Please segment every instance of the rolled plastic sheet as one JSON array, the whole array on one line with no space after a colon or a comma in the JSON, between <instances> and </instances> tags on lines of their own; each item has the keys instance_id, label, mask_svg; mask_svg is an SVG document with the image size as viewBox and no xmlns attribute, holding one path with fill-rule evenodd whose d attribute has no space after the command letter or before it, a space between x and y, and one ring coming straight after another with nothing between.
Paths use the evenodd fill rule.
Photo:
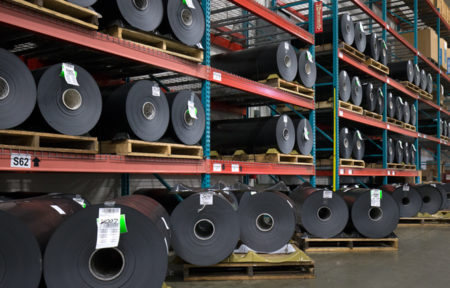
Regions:
<instances>
[{"instance_id":1,"label":"rolled plastic sheet","mask_svg":"<svg viewBox=\"0 0 450 288\"><path fill-rule=\"evenodd\" d=\"M211 136L211 141L212 149L224 154L233 154L236 150L241 149L248 153L265 153L268 149L275 148L282 153L289 154L294 148L296 139L294 123L288 115L279 115L281 116L254 118L234 120L227 120L215 121L212 123Z\"/></svg>"},{"instance_id":2,"label":"rolled plastic sheet","mask_svg":"<svg viewBox=\"0 0 450 288\"><path fill-rule=\"evenodd\" d=\"M339 74L339 97L342 101L347 102L349 101L351 96L352 88L350 77L346 71L345 70L341 70Z\"/></svg>"},{"instance_id":3,"label":"rolled plastic sheet","mask_svg":"<svg viewBox=\"0 0 450 288\"><path fill-rule=\"evenodd\" d=\"M445 200L447 207L446 209L450 208L450 183L446 183L444 184L440 184L446 193L446 202Z\"/></svg>"},{"instance_id":4,"label":"rolled plastic sheet","mask_svg":"<svg viewBox=\"0 0 450 288\"><path fill-rule=\"evenodd\" d=\"M408 81L412 83L414 82L414 65L413 61L409 60L407 61L406 61L391 63L390 62L388 66L390 71L389 76L395 79L404 81Z\"/></svg>"},{"instance_id":5,"label":"rolled plastic sheet","mask_svg":"<svg viewBox=\"0 0 450 288\"><path fill-rule=\"evenodd\" d=\"M93 5L98 1L96 0L67 0L68 2L84 7L89 7Z\"/></svg>"},{"instance_id":6,"label":"rolled plastic sheet","mask_svg":"<svg viewBox=\"0 0 450 288\"><path fill-rule=\"evenodd\" d=\"M363 85L363 89L362 106L366 109L373 112L376 110L377 102L377 96L375 95L376 91L375 91L372 83L366 83L364 84Z\"/></svg>"},{"instance_id":7,"label":"rolled plastic sheet","mask_svg":"<svg viewBox=\"0 0 450 288\"><path fill-rule=\"evenodd\" d=\"M427 90L428 84L427 74L425 70L423 69L421 70L420 79L421 77L420 84L420 88L425 91Z\"/></svg>"},{"instance_id":8,"label":"rolled plastic sheet","mask_svg":"<svg viewBox=\"0 0 450 288\"><path fill-rule=\"evenodd\" d=\"M285 41L280 43L267 46L263 46L239 51L220 54L211 57L211 66L247 78L258 81L266 79L272 74L277 74L286 81L292 81L296 78L299 68L303 69L306 67L298 67L299 62L295 50L289 42ZM314 69L312 65L310 65L311 71ZM307 79L312 80L312 77Z\"/></svg>"},{"instance_id":9,"label":"rolled plastic sheet","mask_svg":"<svg viewBox=\"0 0 450 288\"><path fill-rule=\"evenodd\" d=\"M438 183L439 184L429 184L431 185L437 189L438 189L441 194L442 198L442 203L439 210L445 210L448 208L448 204L447 200L450 194L447 192L445 188L442 184Z\"/></svg>"},{"instance_id":10,"label":"rolled plastic sheet","mask_svg":"<svg viewBox=\"0 0 450 288\"><path fill-rule=\"evenodd\" d=\"M169 105L165 95L156 82L144 80L128 83L117 88L108 96L105 102L101 119L95 130L103 139L113 139L117 133L127 133L133 138L137 138L147 141L157 141L162 137L168 128L170 115L169 110Z\"/></svg>"},{"instance_id":11,"label":"rolled plastic sheet","mask_svg":"<svg viewBox=\"0 0 450 288\"><path fill-rule=\"evenodd\" d=\"M417 112L415 104L411 104L410 107L410 121L409 121L411 125L416 126L417 124Z\"/></svg>"},{"instance_id":12,"label":"rolled plastic sheet","mask_svg":"<svg viewBox=\"0 0 450 288\"><path fill-rule=\"evenodd\" d=\"M281 192L255 192L245 192L240 200L238 214L239 212L240 230L240 238L243 243L255 251L267 253L275 251L283 247L288 243L295 231L295 222L294 205L291 199Z\"/></svg>"},{"instance_id":13,"label":"rolled plastic sheet","mask_svg":"<svg viewBox=\"0 0 450 288\"><path fill-rule=\"evenodd\" d=\"M346 159L350 159L352 155L353 151L353 146L354 142L351 133L347 127L344 127L340 129L339 139L340 157Z\"/></svg>"},{"instance_id":14,"label":"rolled plastic sheet","mask_svg":"<svg viewBox=\"0 0 450 288\"><path fill-rule=\"evenodd\" d=\"M399 96L395 96L397 97L394 97L395 113L395 118L400 121L403 121L404 105L403 99Z\"/></svg>"},{"instance_id":15,"label":"rolled plastic sheet","mask_svg":"<svg viewBox=\"0 0 450 288\"><path fill-rule=\"evenodd\" d=\"M377 35L374 32L368 35L368 41L365 52L366 55L372 58L376 61L379 61L380 57L380 47L378 43L378 39Z\"/></svg>"},{"instance_id":16,"label":"rolled plastic sheet","mask_svg":"<svg viewBox=\"0 0 450 288\"><path fill-rule=\"evenodd\" d=\"M414 80L413 84L419 87L420 87L421 79L421 71L418 65L419 64L414 64Z\"/></svg>"},{"instance_id":17,"label":"rolled plastic sheet","mask_svg":"<svg viewBox=\"0 0 450 288\"><path fill-rule=\"evenodd\" d=\"M339 36L343 41L349 45L352 45L354 41L355 36L354 23L349 13L344 13L339 16L339 25L340 27L339 32Z\"/></svg>"},{"instance_id":18,"label":"rolled plastic sheet","mask_svg":"<svg viewBox=\"0 0 450 288\"><path fill-rule=\"evenodd\" d=\"M408 142L404 142L403 145L404 149L403 150L403 158L405 164L411 164L411 150L410 146Z\"/></svg>"},{"instance_id":19,"label":"rolled plastic sheet","mask_svg":"<svg viewBox=\"0 0 450 288\"><path fill-rule=\"evenodd\" d=\"M314 61L312 54L308 51L310 50L304 50L299 53L298 58L298 74L300 82L300 83L306 87L311 88L315 85L317 77L317 70L315 60Z\"/></svg>"},{"instance_id":20,"label":"rolled plastic sheet","mask_svg":"<svg viewBox=\"0 0 450 288\"><path fill-rule=\"evenodd\" d=\"M425 213L434 214L440 210L440 209L443 205L443 197L440 191L435 187L429 184L421 184L423 185L419 185L415 186L418 190L422 198L423 204L421 209L420 212Z\"/></svg>"},{"instance_id":21,"label":"rolled plastic sheet","mask_svg":"<svg viewBox=\"0 0 450 288\"><path fill-rule=\"evenodd\" d=\"M349 45L353 45L355 38L355 26L352 18L349 13L346 12L339 15L338 38ZM315 35L315 41L316 45L320 45L330 43L332 43L333 39L333 23L332 19L325 19L323 22L323 33L319 33ZM295 47L305 47L305 43L298 40L294 40L293 43ZM304 29L308 30L306 23L300 26Z\"/></svg>"},{"instance_id":22,"label":"rolled plastic sheet","mask_svg":"<svg viewBox=\"0 0 450 288\"><path fill-rule=\"evenodd\" d=\"M383 192L390 193L397 203L399 207L400 211L400 217L413 217L417 215L420 211L422 206L422 198L419 192L415 187L408 184L401 185L399 184L395 184L393 185L384 185L382 188Z\"/></svg>"},{"instance_id":23,"label":"rolled plastic sheet","mask_svg":"<svg viewBox=\"0 0 450 288\"><path fill-rule=\"evenodd\" d=\"M200 3L196 0L187 1L169 0L163 0L164 8L165 13L161 24L157 30L162 34L169 34L188 46L193 46L201 42L203 36L205 31L205 19L204 12Z\"/></svg>"},{"instance_id":24,"label":"rolled plastic sheet","mask_svg":"<svg viewBox=\"0 0 450 288\"><path fill-rule=\"evenodd\" d=\"M417 148L416 150L415 144L411 143L410 146L410 162L412 165L416 165L416 154Z\"/></svg>"},{"instance_id":25,"label":"rolled plastic sheet","mask_svg":"<svg viewBox=\"0 0 450 288\"><path fill-rule=\"evenodd\" d=\"M189 263L202 266L212 265L220 262L230 255L234 249L239 239L240 231L240 226L239 217L237 211L237 203L231 203L222 194L211 192L207 193L203 192L192 195L187 198L176 207L171 216L171 221L173 228L172 246L176 254L184 260Z\"/></svg>"},{"instance_id":26,"label":"rolled plastic sheet","mask_svg":"<svg viewBox=\"0 0 450 288\"><path fill-rule=\"evenodd\" d=\"M327 189L319 189L312 187L299 186L289 195L295 204L295 212L297 223L301 225L304 229L314 237L327 238L333 237L341 233L347 225L349 217L349 211L345 202L340 195Z\"/></svg>"},{"instance_id":27,"label":"rolled plastic sheet","mask_svg":"<svg viewBox=\"0 0 450 288\"><path fill-rule=\"evenodd\" d=\"M391 92L389 92L387 98L387 113L388 117L394 118L396 115L396 102L394 97Z\"/></svg>"},{"instance_id":28,"label":"rolled plastic sheet","mask_svg":"<svg viewBox=\"0 0 450 288\"><path fill-rule=\"evenodd\" d=\"M0 49L0 129L7 129L15 127L23 123L31 114L35 108L37 91L35 81L31 73L27 67L18 57L4 49Z\"/></svg>"},{"instance_id":29,"label":"rolled plastic sheet","mask_svg":"<svg viewBox=\"0 0 450 288\"><path fill-rule=\"evenodd\" d=\"M144 284L149 287L161 287L166 276L168 260L168 251L170 240L164 236L169 234L171 226L166 212L157 202L150 198L142 195L134 195L116 199L114 206L108 204L95 205L78 212L62 224L52 236L45 252L44 261L44 277L48 288L65 287L69 288L90 287L140 287ZM111 210L111 208L119 208L122 216L121 232L118 247L96 249L98 233L97 221L101 208L103 213Z\"/></svg>"},{"instance_id":30,"label":"rolled plastic sheet","mask_svg":"<svg viewBox=\"0 0 450 288\"><path fill-rule=\"evenodd\" d=\"M352 78L351 87L351 99L353 104L359 106L360 106L362 101L363 95L363 91L361 82L357 76L355 76Z\"/></svg>"},{"instance_id":31,"label":"rolled plastic sheet","mask_svg":"<svg viewBox=\"0 0 450 288\"><path fill-rule=\"evenodd\" d=\"M396 163L401 164L403 162L404 158L404 146L401 140L397 140L396 142L395 140L395 159Z\"/></svg>"},{"instance_id":32,"label":"rolled plastic sheet","mask_svg":"<svg viewBox=\"0 0 450 288\"><path fill-rule=\"evenodd\" d=\"M376 102L377 100L376 107L376 113L382 115L384 111L384 93L383 93L381 88L377 88L376 93Z\"/></svg>"},{"instance_id":33,"label":"rolled plastic sheet","mask_svg":"<svg viewBox=\"0 0 450 288\"><path fill-rule=\"evenodd\" d=\"M431 94L433 93L433 87L434 83L433 82L433 78L430 72L429 74L428 72L427 77L427 87L426 91Z\"/></svg>"},{"instance_id":34,"label":"rolled plastic sheet","mask_svg":"<svg viewBox=\"0 0 450 288\"><path fill-rule=\"evenodd\" d=\"M42 266L41 253L46 247L49 239L55 229L72 214L82 209L82 205L66 196L54 195L50 196L45 196L11 201L0 204L0 222L2 225L2 230L0 233L0 264L0 273L1 277L0 282L2 287L40 287ZM76 199L85 200L79 197ZM71 195L74 199L76 195Z\"/></svg>"},{"instance_id":35,"label":"rolled plastic sheet","mask_svg":"<svg viewBox=\"0 0 450 288\"><path fill-rule=\"evenodd\" d=\"M388 163L394 163L395 159L395 145L393 139L389 137L388 140L388 149L387 153L388 159Z\"/></svg>"},{"instance_id":36,"label":"rolled plastic sheet","mask_svg":"<svg viewBox=\"0 0 450 288\"><path fill-rule=\"evenodd\" d=\"M355 23L355 29L354 27L355 35L354 44L358 50L358 51L363 52L366 50L367 41L366 37L367 39L366 33L363 26L363 24L360 20L360 22Z\"/></svg>"},{"instance_id":37,"label":"rolled plastic sheet","mask_svg":"<svg viewBox=\"0 0 450 288\"><path fill-rule=\"evenodd\" d=\"M381 38L379 38L378 41L379 51L380 55L379 60L381 63L382 64L386 66L388 63L388 50L387 46L386 41Z\"/></svg>"},{"instance_id":38,"label":"rolled plastic sheet","mask_svg":"<svg viewBox=\"0 0 450 288\"><path fill-rule=\"evenodd\" d=\"M313 144L313 133L312 128L310 122L306 119L297 119L293 121L296 128L296 146L301 154L304 155L310 155L312 150Z\"/></svg>"},{"instance_id":39,"label":"rolled plastic sheet","mask_svg":"<svg viewBox=\"0 0 450 288\"><path fill-rule=\"evenodd\" d=\"M165 208L168 213L172 213L176 206L181 202L183 198L187 197L188 193L184 192L176 192L166 189L157 189L159 188L153 189L146 188L137 190L132 194L137 195L142 195L150 197L159 203ZM193 193L192 191L189 192Z\"/></svg>"},{"instance_id":40,"label":"rolled plastic sheet","mask_svg":"<svg viewBox=\"0 0 450 288\"><path fill-rule=\"evenodd\" d=\"M183 91L167 94L170 107L170 125L167 136L175 139L186 145L193 145L198 143L201 139L205 130L206 118L204 108L197 94L188 90L183 90Z\"/></svg>"},{"instance_id":41,"label":"rolled plastic sheet","mask_svg":"<svg viewBox=\"0 0 450 288\"><path fill-rule=\"evenodd\" d=\"M444 120L443 123L443 132L444 136L448 136L448 124L446 120Z\"/></svg>"},{"instance_id":42,"label":"rolled plastic sheet","mask_svg":"<svg viewBox=\"0 0 450 288\"><path fill-rule=\"evenodd\" d=\"M382 193L382 191L377 189L369 189L355 188L357 189L341 190L338 192L343 197L350 209L350 214L351 224L359 233L368 238L381 238L389 236L396 228L399 221L399 208L393 197L388 193Z\"/></svg>"},{"instance_id":43,"label":"rolled plastic sheet","mask_svg":"<svg viewBox=\"0 0 450 288\"><path fill-rule=\"evenodd\" d=\"M353 149L352 153L353 159L359 160L361 160L364 158L365 152L365 144L362 133L358 130L354 130L352 138L353 138L353 145L352 143Z\"/></svg>"},{"instance_id":44,"label":"rolled plastic sheet","mask_svg":"<svg viewBox=\"0 0 450 288\"><path fill-rule=\"evenodd\" d=\"M411 109L409 103L406 101L404 101L404 104L402 108L403 110L403 122L409 124L411 120Z\"/></svg>"}]
</instances>

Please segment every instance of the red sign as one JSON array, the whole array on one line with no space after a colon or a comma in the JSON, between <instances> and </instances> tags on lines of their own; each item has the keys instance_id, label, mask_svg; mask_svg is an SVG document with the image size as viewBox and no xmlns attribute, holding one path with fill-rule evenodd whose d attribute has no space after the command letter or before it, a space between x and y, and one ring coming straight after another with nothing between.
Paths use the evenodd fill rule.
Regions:
<instances>
[{"instance_id":1,"label":"red sign","mask_svg":"<svg viewBox=\"0 0 450 288\"><path fill-rule=\"evenodd\" d=\"M315 15L314 19L315 33L322 33L323 31L323 2L321 1L319 1L314 3L314 11Z\"/></svg>"}]
</instances>

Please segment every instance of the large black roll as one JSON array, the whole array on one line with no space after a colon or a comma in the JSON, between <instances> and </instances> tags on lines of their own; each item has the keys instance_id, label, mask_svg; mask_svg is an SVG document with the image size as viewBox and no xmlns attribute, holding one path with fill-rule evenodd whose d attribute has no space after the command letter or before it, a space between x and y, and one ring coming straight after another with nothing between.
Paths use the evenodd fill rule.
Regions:
<instances>
[{"instance_id":1,"label":"large black roll","mask_svg":"<svg viewBox=\"0 0 450 288\"><path fill-rule=\"evenodd\" d=\"M361 83L359 79L359 77L355 76L352 78L351 87L351 99L353 104L359 106L361 105L363 95L363 91Z\"/></svg>"},{"instance_id":2,"label":"large black roll","mask_svg":"<svg viewBox=\"0 0 450 288\"><path fill-rule=\"evenodd\" d=\"M357 160L361 160L364 158L365 150L365 144L362 133L358 130L355 130L352 137L353 141L352 139L353 145L352 143L353 149L352 154L353 158Z\"/></svg>"},{"instance_id":3,"label":"large black roll","mask_svg":"<svg viewBox=\"0 0 450 288\"><path fill-rule=\"evenodd\" d=\"M389 72L389 76L395 79L401 80L408 81L412 83L414 82L414 64L411 60L407 60L409 61L406 61L391 63L388 66L390 71Z\"/></svg>"},{"instance_id":4,"label":"large black roll","mask_svg":"<svg viewBox=\"0 0 450 288\"><path fill-rule=\"evenodd\" d=\"M383 115L384 111L384 94L381 88L377 88L376 93L376 102L377 100L376 107L376 113Z\"/></svg>"},{"instance_id":5,"label":"large black roll","mask_svg":"<svg viewBox=\"0 0 450 288\"><path fill-rule=\"evenodd\" d=\"M403 162L404 156L403 158L404 153L404 149L403 144L401 140L397 140L395 143L395 159L396 163L400 164Z\"/></svg>"},{"instance_id":6,"label":"large black roll","mask_svg":"<svg viewBox=\"0 0 450 288\"><path fill-rule=\"evenodd\" d=\"M418 65L419 64L414 64L414 80L413 84L419 87L420 87L421 79L421 71Z\"/></svg>"},{"instance_id":7,"label":"large black roll","mask_svg":"<svg viewBox=\"0 0 450 288\"><path fill-rule=\"evenodd\" d=\"M403 122L408 123L406 124L410 123L411 117L411 111L409 103L406 101L404 101L403 110Z\"/></svg>"},{"instance_id":8,"label":"large black roll","mask_svg":"<svg viewBox=\"0 0 450 288\"><path fill-rule=\"evenodd\" d=\"M387 49L386 41L381 38L379 38L378 41L379 51L380 55L379 60L383 65L387 65L388 63L388 57L387 53L388 47Z\"/></svg>"},{"instance_id":9,"label":"large black roll","mask_svg":"<svg viewBox=\"0 0 450 288\"><path fill-rule=\"evenodd\" d=\"M339 138L340 157L346 159L347 159L351 158L353 150L353 145L354 143L353 138L348 128L344 127L340 129Z\"/></svg>"},{"instance_id":10,"label":"large black roll","mask_svg":"<svg viewBox=\"0 0 450 288\"><path fill-rule=\"evenodd\" d=\"M297 222L309 233L314 237L329 238L333 237L339 234L343 231L347 224L349 216L349 212L345 202L340 195L326 189L324 190L311 187L298 186L290 195L295 204L295 211Z\"/></svg>"},{"instance_id":11,"label":"large black roll","mask_svg":"<svg viewBox=\"0 0 450 288\"><path fill-rule=\"evenodd\" d=\"M310 155L314 142L313 137L313 133L312 128L310 122L306 119L297 119L293 121L296 128L296 141L297 147L302 155Z\"/></svg>"},{"instance_id":12,"label":"large black roll","mask_svg":"<svg viewBox=\"0 0 450 288\"><path fill-rule=\"evenodd\" d=\"M390 193L393 197L399 206L400 212L400 217L414 217L419 213L422 206L422 198L418 190L414 186L410 186L408 183L404 185L384 185L382 188L383 192Z\"/></svg>"},{"instance_id":13,"label":"large black roll","mask_svg":"<svg viewBox=\"0 0 450 288\"><path fill-rule=\"evenodd\" d=\"M444 120L443 123L443 135L447 137L448 137L448 124L446 120Z\"/></svg>"},{"instance_id":14,"label":"large black roll","mask_svg":"<svg viewBox=\"0 0 450 288\"><path fill-rule=\"evenodd\" d=\"M403 144L404 150L403 148L403 153L404 163L407 164L411 164L411 149L408 142L404 142Z\"/></svg>"},{"instance_id":15,"label":"large black roll","mask_svg":"<svg viewBox=\"0 0 450 288\"><path fill-rule=\"evenodd\" d=\"M403 121L404 104L403 100L400 96L396 96L394 101L395 105L395 118L400 121Z\"/></svg>"},{"instance_id":16,"label":"large black roll","mask_svg":"<svg viewBox=\"0 0 450 288\"><path fill-rule=\"evenodd\" d=\"M240 76L254 80L263 80L272 74L277 74L286 81L292 81L296 78L299 68L298 65L299 62L295 51L289 42L281 42L281 43L265 46L264 46L216 55L211 58L211 66L221 69L228 72L236 74ZM301 67L300 69L304 69L306 67ZM312 66L309 67L313 70Z\"/></svg>"},{"instance_id":17,"label":"large black roll","mask_svg":"<svg viewBox=\"0 0 450 288\"><path fill-rule=\"evenodd\" d=\"M35 81L31 73L27 67L18 57L4 49L0 49L0 129L7 129L15 127L23 123L31 114L35 108L37 91Z\"/></svg>"},{"instance_id":18,"label":"large black roll","mask_svg":"<svg viewBox=\"0 0 450 288\"><path fill-rule=\"evenodd\" d=\"M416 122L417 116L417 112L415 104L411 104L410 107L410 124L414 126L418 125L417 124L417 120Z\"/></svg>"},{"instance_id":19,"label":"large black roll","mask_svg":"<svg viewBox=\"0 0 450 288\"><path fill-rule=\"evenodd\" d=\"M372 58L376 61L378 61L380 57L380 51L379 49L380 47L378 43L378 38L375 32L372 33L368 35L368 37L369 40L366 47L365 54Z\"/></svg>"},{"instance_id":20,"label":"large black roll","mask_svg":"<svg viewBox=\"0 0 450 288\"><path fill-rule=\"evenodd\" d=\"M428 72L427 77L427 87L426 91L431 94L433 93L433 87L434 83L433 82L433 78L430 72L429 74Z\"/></svg>"},{"instance_id":21,"label":"large black roll","mask_svg":"<svg viewBox=\"0 0 450 288\"><path fill-rule=\"evenodd\" d=\"M127 232L120 235L118 247L110 248L96 249L97 231L97 220L101 208L112 208L108 205L97 205L86 208L71 217L61 225L53 235L46 249L44 260L44 276L48 288L65 287L69 288L90 287L142 287L143 283L149 287L161 287L166 275L168 259L168 246L170 240L163 236L169 234L170 223L166 212L157 202L150 198L140 195L135 195L116 199L114 207L120 209L120 213L125 217Z\"/></svg>"},{"instance_id":22,"label":"large black roll","mask_svg":"<svg viewBox=\"0 0 450 288\"><path fill-rule=\"evenodd\" d=\"M396 113L396 108L395 99L392 94L393 93L389 92L387 98L387 116L393 118L395 117Z\"/></svg>"},{"instance_id":23,"label":"large black roll","mask_svg":"<svg viewBox=\"0 0 450 288\"><path fill-rule=\"evenodd\" d=\"M447 195L447 207L450 207L450 183L447 183L443 184L445 191L446 189Z\"/></svg>"},{"instance_id":24,"label":"large black roll","mask_svg":"<svg viewBox=\"0 0 450 288\"><path fill-rule=\"evenodd\" d=\"M96 0L67 0L67 1L80 6L85 7L89 7L96 3L98 1Z\"/></svg>"},{"instance_id":25,"label":"large black roll","mask_svg":"<svg viewBox=\"0 0 450 288\"><path fill-rule=\"evenodd\" d=\"M439 210L445 210L448 208L448 204L447 200L449 195L450 195L446 190L444 186L440 184L430 184L437 189L438 189L441 194L442 198L442 202L440 207Z\"/></svg>"},{"instance_id":26,"label":"large black roll","mask_svg":"<svg viewBox=\"0 0 450 288\"><path fill-rule=\"evenodd\" d=\"M173 226L173 236L172 245L177 255L187 262L196 265L206 266L215 264L223 260L231 254L235 247L239 239L240 231L239 217L237 211L237 203L231 203L220 194L210 192L208 197L201 193L194 194L188 197L176 207L171 216L171 222ZM211 205L203 204L208 202L212 201Z\"/></svg>"},{"instance_id":27,"label":"large black roll","mask_svg":"<svg viewBox=\"0 0 450 288\"><path fill-rule=\"evenodd\" d=\"M363 91L362 106L366 109L373 112L376 110L377 102L377 98L375 94L374 88L372 83L367 83L363 84Z\"/></svg>"},{"instance_id":28,"label":"large black roll","mask_svg":"<svg viewBox=\"0 0 450 288\"><path fill-rule=\"evenodd\" d=\"M417 185L416 187L421 195L423 202L422 208L421 208L420 212L425 213L434 214L439 211L439 210L443 204L442 205L443 199L443 197L440 191L435 187L429 184L424 184L422 185Z\"/></svg>"},{"instance_id":29,"label":"large black roll","mask_svg":"<svg viewBox=\"0 0 450 288\"><path fill-rule=\"evenodd\" d=\"M350 77L346 71L345 70L341 70L339 74L339 97L342 101L347 102L350 100L352 89L351 90L352 87Z\"/></svg>"},{"instance_id":30,"label":"large black roll","mask_svg":"<svg viewBox=\"0 0 450 288\"><path fill-rule=\"evenodd\" d=\"M410 162L412 165L416 165L416 152L417 150L414 144L412 142L410 145Z\"/></svg>"},{"instance_id":31,"label":"large black roll","mask_svg":"<svg viewBox=\"0 0 450 288\"><path fill-rule=\"evenodd\" d=\"M421 80L420 81L420 88L425 91L427 90L428 84L427 74L425 70L423 69L422 68L420 75Z\"/></svg>"},{"instance_id":32,"label":"large black roll","mask_svg":"<svg viewBox=\"0 0 450 288\"><path fill-rule=\"evenodd\" d=\"M388 145L388 150L387 154L388 158L387 162L390 163L394 163L395 159L395 147L393 139L389 137L387 147Z\"/></svg>"},{"instance_id":33,"label":"large black roll","mask_svg":"<svg viewBox=\"0 0 450 288\"><path fill-rule=\"evenodd\" d=\"M240 199L238 212L240 225L240 238L242 242L250 248L256 251L266 253L272 252L278 250L288 243L295 231L295 222L294 205L288 197L280 192L245 192Z\"/></svg>"},{"instance_id":34,"label":"large black roll","mask_svg":"<svg viewBox=\"0 0 450 288\"><path fill-rule=\"evenodd\" d=\"M282 153L289 154L294 149L296 137L294 124L289 116L285 115L280 115L282 116L254 118L234 120L227 120L215 121L212 123L211 136L211 141L212 149L224 154L232 154L235 150L242 149L249 153L264 153L271 148L275 148Z\"/></svg>"},{"instance_id":35,"label":"large black roll","mask_svg":"<svg viewBox=\"0 0 450 288\"><path fill-rule=\"evenodd\" d=\"M358 51L363 52L365 51L367 43L367 39L366 33L364 30L363 23L361 22L357 22L359 23L355 23L355 29L354 27L355 35L354 44L358 50Z\"/></svg>"},{"instance_id":36,"label":"large black roll","mask_svg":"<svg viewBox=\"0 0 450 288\"><path fill-rule=\"evenodd\" d=\"M444 202L442 207L445 207L441 209L446 209L450 208L450 183L445 183L447 184L437 184L438 188L442 193L443 191L444 197Z\"/></svg>"},{"instance_id":37,"label":"large black roll","mask_svg":"<svg viewBox=\"0 0 450 288\"><path fill-rule=\"evenodd\" d=\"M131 137L135 137L147 141L157 141L163 136L167 129L169 122L169 105L165 95L156 82L145 80L141 80L122 85L113 91L106 99L101 119L98 126L95 130L104 139L113 139L116 134L123 132L128 133Z\"/></svg>"},{"instance_id":38,"label":"large black roll","mask_svg":"<svg viewBox=\"0 0 450 288\"><path fill-rule=\"evenodd\" d=\"M299 52L298 59L298 76L301 84L309 88L313 87L316 82L317 75L317 71L316 64L313 58L311 53L307 50L306 50Z\"/></svg>"},{"instance_id":39,"label":"large black roll","mask_svg":"<svg viewBox=\"0 0 450 288\"><path fill-rule=\"evenodd\" d=\"M358 188L340 192L350 209L351 213L351 222L354 228L362 235L369 238L381 238L389 236L396 228L399 220L399 208L395 200L390 194L381 192L381 190L375 189L364 189Z\"/></svg>"},{"instance_id":40,"label":"large black roll","mask_svg":"<svg viewBox=\"0 0 450 288\"><path fill-rule=\"evenodd\" d=\"M187 1L169 0L163 0L165 7L165 11L163 20L158 30L161 34L170 34L186 45L192 46L197 44L201 41L205 31L205 17L201 4L196 0ZM188 6L189 1L193 6L193 8Z\"/></svg>"},{"instance_id":41,"label":"large black roll","mask_svg":"<svg viewBox=\"0 0 450 288\"><path fill-rule=\"evenodd\" d=\"M168 136L176 139L186 145L192 145L198 143L201 139L205 130L206 118L204 109L200 99L194 92L186 90L173 93L168 93L167 96L170 106L170 127L168 131Z\"/></svg>"}]
</instances>

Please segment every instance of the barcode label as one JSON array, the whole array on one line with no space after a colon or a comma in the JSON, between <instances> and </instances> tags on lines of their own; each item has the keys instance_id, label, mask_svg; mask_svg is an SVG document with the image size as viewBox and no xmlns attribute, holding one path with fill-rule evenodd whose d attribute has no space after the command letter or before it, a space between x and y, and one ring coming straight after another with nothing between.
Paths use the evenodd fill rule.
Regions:
<instances>
[{"instance_id":1,"label":"barcode label","mask_svg":"<svg viewBox=\"0 0 450 288\"><path fill-rule=\"evenodd\" d=\"M200 194L200 205L213 205L213 194L211 193L204 193Z\"/></svg>"},{"instance_id":2,"label":"barcode label","mask_svg":"<svg viewBox=\"0 0 450 288\"><path fill-rule=\"evenodd\" d=\"M332 199L333 195L333 192L329 190L324 190L323 193L323 198L326 199Z\"/></svg>"},{"instance_id":3,"label":"barcode label","mask_svg":"<svg viewBox=\"0 0 450 288\"><path fill-rule=\"evenodd\" d=\"M214 163L213 166L213 172L221 172L222 170L222 164L218 163Z\"/></svg>"},{"instance_id":4,"label":"barcode label","mask_svg":"<svg viewBox=\"0 0 450 288\"><path fill-rule=\"evenodd\" d=\"M372 189L370 192L371 196L371 206L374 207L380 207L381 197L381 190L376 189Z\"/></svg>"},{"instance_id":5,"label":"barcode label","mask_svg":"<svg viewBox=\"0 0 450 288\"><path fill-rule=\"evenodd\" d=\"M66 83L71 85L78 86L79 86L79 83L77 81L77 75L73 64L63 63L62 66L62 70Z\"/></svg>"},{"instance_id":6,"label":"barcode label","mask_svg":"<svg viewBox=\"0 0 450 288\"><path fill-rule=\"evenodd\" d=\"M231 168L232 172L240 172L240 168L239 164L232 164Z\"/></svg>"},{"instance_id":7,"label":"barcode label","mask_svg":"<svg viewBox=\"0 0 450 288\"><path fill-rule=\"evenodd\" d=\"M220 81L222 81L222 74L218 72L213 72L213 80Z\"/></svg>"},{"instance_id":8,"label":"barcode label","mask_svg":"<svg viewBox=\"0 0 450 288\"><path fill-rule=\"evenodd\" d=\"M96 249L113 248L118 246L120 238L120 220L121 208L99 208L99 216L97 220L97 236Z\"/></svg>"},{"instance_id":9,"label":"barcode label","mask_svg":"<svg viewBox=\"0 0 450 288\"><path fill-rule=\"evenodd\" d=\"M157 86L153 86L152 89L152 95L155 96L160 97L160 87Z\"/></svg>"}]
</instances>

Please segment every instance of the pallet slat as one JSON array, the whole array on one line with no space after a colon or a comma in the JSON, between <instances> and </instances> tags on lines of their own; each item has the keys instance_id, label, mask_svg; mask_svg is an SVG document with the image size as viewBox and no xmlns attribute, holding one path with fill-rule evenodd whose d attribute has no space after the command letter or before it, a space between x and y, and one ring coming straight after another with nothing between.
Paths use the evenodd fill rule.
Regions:
<instances>
[{"instance_id":1,"label":"pallet slat","mask_svg":"<svg viewBox=\"0 0 450 288\"><path fill-rule=\"evenodd\" d=\"M279 152L274 149L269 149L266 153L262 154L246 154L244 150L239 150L235 151L233 155L219 155L216 150L212 154L215 159L219 160L236 161L250 162L269 163L286 164L301 165L313 165L314 160L313 156L307 155L300 155L295 152L288 154L284 154Z\"/></svg>"},{"instance_id":2,"label":"pallet slat","mask_svg":"<svg viewBox=\"0 0 450 288\"><path fill-rule=\"evenodd\" d=\"M314 89L308 88L304 86L297 83L291 82L285 80L280 78L278 75L272 74L267 79L259 81L259 82L270 86L286 92L310 99L314 99L314 95L315 95Z\"/></svg>"},{"instance_id":3,"label":"pallet slat","mask_svg":"<svg viewBox=\"0 0 450 288\"><path fill-rule=\"evenodd\" d=\"M357 168L365 168L365 162L364 160L346 159L339 159L340 165L340 167Z\"/></svg>"},{"instance_id":4,"label":"pallet slat","mask_svg":"<svg viewBox=\"0 0 450 288\"><path fill-rule=\"evenodd\" d=\"M377 251L398 251L398 238L383 238L379 239L361 238L330 238L326 239L316 238L299 238L300 246L306 252L354 252Z\"/></svg>"},{"instance_id":5,"label":"pallet slat","mask_svg":"<svg viewBox=\"0 0 450 288\"><path fill-rule=\"evenodd\" d=\"M380 120L380 122L383 118L383 116L379 114L366 110L364 110L363 115L368 117L373 118L377 120Z\"/></svg>"},{"instance_id":6,"label":"pallet slat","mask_svg":"<svg viewBox=\"0 0 450 288\"><path fill-rule=\"evenodd\" d=\"M384 74L389 75L390 71L388 67L379 62L374 60L373 58L367 57L366 58L365 63L370 67L375 70L376 70Z\"/></svg>"},{"instance_id":7,"label":"pallet slat","mask_svg":"<svg viewBox=\"0 0 450 288\"><path fill-rule=\"evenodd\" d=\"M358 106L339 100L339 108L345 110L361 115L365 114L364 113L364 109L362 107ZM316 109L328 109L333 108L333 102L331 97L329 100L325 101L317 102L316 105Z\"/></svg>"}]
</instances>

